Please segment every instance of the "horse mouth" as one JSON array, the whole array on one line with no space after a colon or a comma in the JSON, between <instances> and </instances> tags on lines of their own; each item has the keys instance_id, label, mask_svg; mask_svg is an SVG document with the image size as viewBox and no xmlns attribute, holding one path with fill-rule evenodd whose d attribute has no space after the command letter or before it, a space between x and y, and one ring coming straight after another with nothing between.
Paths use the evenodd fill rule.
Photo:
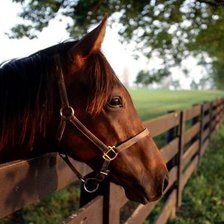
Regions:
<instances>
[{"instance_id":1,"label":"horse mouth","mask_svg":"<svg viewBox=\"0 0 224 224\"><path fill-rule=\"evenodd\" d=\"M135 187L135 189L133 190L131 190L124 188L126 197L129 199L129 200L138 202L142 204L147 204L148 202L152 202L157 200L161 197L162 193L161 194L153 195L147 194L145 190L140 186L139 187Z\"/></svg>"},{"instance_id":2,"label":"horse mouth","mask_svg":"<svg viewBox=\"0 0 224 224\"><path fill-rule=\"evenodd\" d=\"M151 201L149 199L148 197L145 193L141 192L141 194L139 193L134 192L130 192L130 191L125 189L125 194L128 199L132 201L138 202L142 204L146 204Z\"/></svg>"},{"instance_id":3,"label":"horse mouth","mask_svg":"<svg viewBox=\"0 0 224 224\"><path fill-rule=\"evenodd\" d=\"M152 202L157 200L162 197L162 192L156 192L151 189L150 190L150 186L147 187L147 189L140 184L132 183L126 184L128 183L124 184L121 181L114 177L113 176L112 182L119 185L123 187L126 196L129 200L141 203L142 204L147 204L148 202Z\"/></svg>"}]
</instances>

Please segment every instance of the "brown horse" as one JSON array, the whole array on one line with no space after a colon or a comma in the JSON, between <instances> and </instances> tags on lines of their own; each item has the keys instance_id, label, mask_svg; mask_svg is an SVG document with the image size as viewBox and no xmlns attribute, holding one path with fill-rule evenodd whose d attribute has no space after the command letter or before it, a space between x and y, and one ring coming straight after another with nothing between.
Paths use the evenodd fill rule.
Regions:
<instances>
[{"instance_id":1,"label":"brown horse","mask_svg":"<svg viewBox=\"0 0 224 224\"><path fill-rule=\"evenodd\" d=\"M108 175L110 180L124 187L126 194L129 199L145 203L159 198L167 185L167 169L155 144L148 131L144 127L136 112L131 99L127 91L118 79L100 49L105 33L106 17L100 25L78 41L65 42L38 52L28 57L11 61L2 65L0 71L0 163L31 157L53 151L65 154L64 159L68 162L67 155L75 159L86 163L99 173L93 180L100 182ZM80 177L83 182L87 181Z\"/></svg>"}]
</instances>

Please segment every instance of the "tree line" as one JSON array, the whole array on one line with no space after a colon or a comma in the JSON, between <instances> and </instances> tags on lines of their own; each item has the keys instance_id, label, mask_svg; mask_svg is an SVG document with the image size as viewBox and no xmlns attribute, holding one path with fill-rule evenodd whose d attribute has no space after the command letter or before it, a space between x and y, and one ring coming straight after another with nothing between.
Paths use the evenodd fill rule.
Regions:
<instances>
[{"instance_id":1,"label":"tree line","mask_svg":"<svg viewBox=\"0 0 224 224\"><path fill-rule=\"evenodd\" d=\"M143 0L139 1L129 0L101 0L48 0L44 1L30 0L13 0L14 2L21 3L23 8L19 16L24 19L24 23L18 24L13 27L9 36L13 38L19 38L26 36L30 38L34 38L38 36L38 32L42 31L44 27L48 26L50 20L54 19L58 15L71 19L67 26L67 30L73 38L80 38L88 29L90 25L98 23L106 13L111 17L110 24L113 28L113 23L118 23L122 24L119 32L120 36L120 40L126 43L135 42L136 58L143 55L147 58L158 57L162 60L161 67L155 71L141 71L139 76L147 76L148 82L158 81L165 77L170 75L170 69L174 66L179 66L184 70L189 69L182 66L182 61L190 56L196 58L199 64L205 68L209 76L218 88L223 88L224 84L224 78L223 74L224 68L224 0L168 0L164 1L160 0ZM137 52L141 52L140 56Z\"/></svg>"}]
</instances>

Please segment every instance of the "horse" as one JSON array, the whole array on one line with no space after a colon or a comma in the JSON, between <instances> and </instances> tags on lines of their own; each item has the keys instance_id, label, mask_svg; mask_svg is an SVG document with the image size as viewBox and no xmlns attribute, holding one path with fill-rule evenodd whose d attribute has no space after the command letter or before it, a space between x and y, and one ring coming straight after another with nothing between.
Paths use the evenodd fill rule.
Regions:
<instances>
[{"instance_id":1,"label":"horse","mask_svg":"<svg viewBox=\"0 0 224 224\"><path fill-rule=\"evenodd\" d=\"M144 204L159 199L168 184L168 171L160 153L149 132L144 126L138 115L128 92L119 80L101 50L101 46L105 35L107 19L105 16L98 26L79 40L69 40L39 51L27 57L12 60L1 65L0 72L0 163L33 157L52 152L58 152L85 185L87 191L94 191L105 178L123 187L128 199ZM70 164L70 158L86 163L97 173L95 177L86 179ZM96 185L92 190L87 184L92 182Z\"/></svg>"}]
</instances>

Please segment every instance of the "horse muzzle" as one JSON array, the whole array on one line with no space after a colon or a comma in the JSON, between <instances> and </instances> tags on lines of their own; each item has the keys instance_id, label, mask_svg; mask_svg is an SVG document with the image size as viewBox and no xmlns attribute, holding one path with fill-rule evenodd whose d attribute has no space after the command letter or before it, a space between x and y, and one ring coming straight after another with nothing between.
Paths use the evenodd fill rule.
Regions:
<instances>
[{"instance_id":1,"label":"horse muzzle","mask_svg":"<svg viewBox=\"0 0 224 224\"><path fill-rule=\"evenodd\" d=\"M169 182L168 172L166 170L164 173L158 176L158 174L155 178L151 178L149 175L144 174L140 181L133 181L128 187L124 187L126 196L130 200L138 202L143 204L147 204L149 202L155 201L161 198L167 187Z\"/></svg>"}]
</instances>

